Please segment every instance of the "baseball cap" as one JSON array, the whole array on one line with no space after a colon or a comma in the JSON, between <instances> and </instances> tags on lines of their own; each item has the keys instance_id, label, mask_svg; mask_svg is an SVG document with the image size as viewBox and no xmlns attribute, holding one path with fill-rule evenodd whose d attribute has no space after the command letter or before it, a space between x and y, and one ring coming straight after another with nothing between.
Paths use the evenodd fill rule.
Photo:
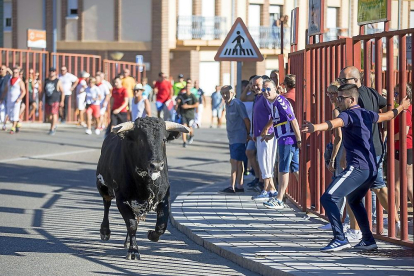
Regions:
<instances>
[{"instance_id":1,"label":"baseball cap","mask_svg":"<svg viewBox=\"0 0 414 276\"><path fill-rule=\"evenodd\" d=\"M56 70L56 68L54 67L50 67L49 72L53 72L51 71L55 72Z\"/></svg>"},{"instance_id":2,"label":"baseball cap","mask_svg":"<svg viewBox=\"0 0 414 276\"><path fill-rule=\"evenodd\" d=\"M135 85L133 90L135 91L138 90L146 90L142 87L144 86L140 83L139 83Z\"/></svg>"},{"instance_id":3,"label":"baseball cap","mask_svg":"<svg viewBox=\"0 0 414 276\"><path fill-rule=\"evenodd\" d=\"M81 72L81 77L84 78L89 78L90 76L90 74L84 71Z\"/></svg>"},{"instance_id":4,"label":"baseball cap","mask_svg":"<svg viewBox=\"0 0 414 276\"><path fill-rule=\"evenodd\" d=\"M179 74L178 77L179 78L184 78L183 74Z\"/></svg>"}]
</instances>

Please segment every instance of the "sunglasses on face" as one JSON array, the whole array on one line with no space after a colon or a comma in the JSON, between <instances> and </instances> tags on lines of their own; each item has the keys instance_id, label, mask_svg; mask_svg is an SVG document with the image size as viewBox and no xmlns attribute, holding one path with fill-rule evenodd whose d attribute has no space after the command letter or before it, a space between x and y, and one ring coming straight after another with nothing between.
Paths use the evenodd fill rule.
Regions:
<instances>
[{"instance_id":1,"label":"sunglasses on face","mask_svg":"<svg viewBox=\"0 0 414 276\"><path fill-rule=\"evenodd\" d=\"M348 98L353 98L350 96L346 96L348 97L342 96L338 96L337 99L338 102L341 102Z\"/></svg>"},{"instance_id":2,"label":"sunglasses on face","mask_svg":"<svg viewBox=\"0 0 414 276\"><path fill-rule=\"evenodd\" d=\"M272 89L268 87L266 88L262 88L262 90L260 91L264 92L268 91L269 93L271 90Z\"/></svg>"},{"instance_id":3,"label":"sunglasses on face","mask_svg":"<svg viewBox=\"0 0 414 276\"><path fill-rule=\"evenodd\" d=\"M342 84L346 84L349 80L355 80L355 81L358 79L354 78L338 78L337 81Z\"/></svg>"}]
</instances>

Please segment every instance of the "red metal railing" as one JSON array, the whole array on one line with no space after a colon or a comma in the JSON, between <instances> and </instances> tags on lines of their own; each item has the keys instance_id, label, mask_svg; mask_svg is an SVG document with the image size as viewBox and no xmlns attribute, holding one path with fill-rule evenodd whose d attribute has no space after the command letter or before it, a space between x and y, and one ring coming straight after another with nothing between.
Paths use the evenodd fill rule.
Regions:
<instances>
[{"instance_id":1,"label":"red metal railing","mask_svg":"<svg viewBox=\"0 0 414 276\"><path fill-rule=\"evenodd\" d=\"M34 72L39 72L39 79L43 80L48 69L49 61L49 53L46 51L40 51L28 50L16 49L0 48L0 64L8 67L9 68L18 67L22 69L24 78L27 79L29 70L33 68ZM27 92L24 103L26 107L25 112L21 115L23 115L23 120L28 120L30 109L29 103L28 86L28 82L25 82ZM43 109L39 106L38 108L39 110L37 118L35 113L35 118L30 118L34 121L43 121Z\"/></svg>"},{"instance_id":2,"label":"red metal railing","mask_svg":"<svg viewBox=\"0 0 414 276\"><path fill-rule=\"evenodd\" d=\"M103 67L104 73L105 73L108 80L112 80L118 75L122 73L125 69L129 69L131 73L131 76L138 82L136 83L141 83L143 78L145 78L146 74L145 65L143 64L139 64L131 62L116 61L112 60L108 60L104 59L103 62Z\"/></svg>"},{"instance_id":3,"label":"red metal railing","mask_svg":"<svg viewBox=\"0 0 414 276\"><path fill-rule=\"evenodd\" d=\"M346 66L353 65L363 70L363 82L368 86L374 86L380 94L385 86L387 93L388 109L392 109L394 105L394 86L399 83L400 99L405 96L407 80L414 80L413 71L408 70L406 54L406 35L413 35L414 29L409 29L368 35L361 35L351 38L346 38L335 41L307 45L305 50L289 54L289 72L296 75L296 99L298 111L297 115L300 125L304 120L309 120L314 123L319 123L332 119L332 107L325 94L326 87L339 76L340 70ZM323 217L325 213L320 203L320 198L331 180L332 174L324 167L323 154L327 143L333 139L330 132L302 136L304 142L300 155L300 168L301 172L300 185L290 181L288 193L295 203L303 209ZM384 236L383 221L383 210L377 197L377 223L374 231L376 237L396 243L414 247L413 241L409 239L408 233L407 172L407 162L406 137L405 133L400 132L399 139L401 143L400 154L400 172L395 172L394 149L394 121L387 122L387 161L388 210L395 210L395 173L399 173L401 177L400 209L399 214L401 221L401 236L397 235L394 222L396 215L394 211L388 211L388 233ZM398 56L397 60L398 68L394 68L395 62L394 36L398 36L399 42ZM371 191L365 196L367 213L372 214ZM400 129L405 129L406 124L405 116L400 116ZM384 37L386 42L385 52L383 48ZM372 227L372 218L370 214L369 220ZM375 47L372 47L371 41L375 41ZM385 56L386 64L382 64ZM361 52L363 57L363 64L361 60ZM384 72L383 65L387 66Z\"/></svg>"},{"instance_id":4,"label":"red metal railing","mask_svg":"<svg viewBox=\"0 0 414 276\"><path fill-rule=\"evenodd\" d=\"M81 71L87 71L91 76L95 76L96 72L101 71L102 65L102 61L101 56L95 55L90 55L67 53L51 53L50 61L52 65L54 62L58 74L60 73L61 67L65 66L69 72L78 77ZM68 113L66 116L67 121L77 121L75 110L76 110L76 95L72 94L68 102Z\"/></svg>"}]
</instances>

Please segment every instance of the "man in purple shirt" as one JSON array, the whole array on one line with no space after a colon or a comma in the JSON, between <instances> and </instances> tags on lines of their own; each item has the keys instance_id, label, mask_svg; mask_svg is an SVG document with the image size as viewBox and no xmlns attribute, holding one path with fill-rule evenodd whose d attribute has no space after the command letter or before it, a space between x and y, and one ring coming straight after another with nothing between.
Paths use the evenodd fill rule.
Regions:
<instances>
[{"instance_id":1,"label":"man in purple shirt","mask_svg":"<svg viewBox=\"0 0 414 276\"><path fill-rule=\"evenodd\" d=\"M320 200L325 210L331 224L334 237L328 245L320 250L327 252L342 250L351 246L344 234L339 209L337 205L338 201L347 196L347 201L353 212L362 232L362 239L354 248L358 250L373 250L377 248L375 240L370 229L368 217L362 201L363 198L372 184L376 179L379 167L377 161L375 147L373 141L373 124L391 120L404 110L407 110L410 105L410 101L407 97L402 101L399 107L385 113L379 114L375 112L366 110L358 105L359 94L358 87L354 84L344 84L338 88L338 101L341 112L336 119L319 124L313 124L305 121L301 131L310 133L318 131L330 131L333 129L342 127L343 145L346 151L347 168L339 175L335 177L324 193Z\"/></svg>"},{"instance_id":2,"label":"man in purple shirt","mask_svg":"<svg viewBox=\"0 0 414 276\"><path fill-rule=\"evenodd\" d=\"M261 140L265 141L278 140L277 145L279 148L279 157L278 180L279 180L278 195L274 198L270 198L269 201L263 203L265 207L273 209L284 209L283 197L288 186L290 172L294 173L297 180L299 176L299 149L301 145L301 139L299 126L292 107L287 99L277 93L276 86L272 80L265 80L263 85L264 87L263 93L270 110L271 107L271 117L267 124L260 133ZM274 131L271 130L273 124Z\"/></svg>"}]
</instances>

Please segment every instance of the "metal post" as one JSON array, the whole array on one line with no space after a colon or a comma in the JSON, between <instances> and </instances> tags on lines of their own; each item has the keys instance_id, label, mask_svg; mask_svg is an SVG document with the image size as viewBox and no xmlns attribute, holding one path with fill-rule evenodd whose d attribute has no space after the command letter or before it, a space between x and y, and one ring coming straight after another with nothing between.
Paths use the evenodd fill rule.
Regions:
<instances>
[{"instance_id":1,"label":"metal post","mask_svg":"<svg viewBox=\"0 0 414 276\"><path fill-rule=\"evenodd\" d=\"M232 60L230 63L230 84L233 85L234 85L234 63ZM235 0L232 0L232 8L231 19L234 24L236 11L235 6Z\"/></svg>"},{"instance_id":2,"label":"metal post","mask_svg":"<svg viewBox=\"0 0 414 276\"><path fill-rule=\"evenodd\" d=\"M284 25L282 21L281 20L280 29L281 27L280 33L281 31L280 39L281 37L281 49L280 51L282 52L280 52L283 56L284 52L284 47L283 43L284 39Z\"/></svg>"},{"instance_id":3,"label":"metal post","mask_svg":"<svg viewBox=\"0 0 414 276\"><path fill-rule=\"evenodd\" d=\"M236 97L239 98L240 98L242 92L241 89L242 73L242 63L241 61L237 61L237 86Z\"/></svg>"}]
</instances>

